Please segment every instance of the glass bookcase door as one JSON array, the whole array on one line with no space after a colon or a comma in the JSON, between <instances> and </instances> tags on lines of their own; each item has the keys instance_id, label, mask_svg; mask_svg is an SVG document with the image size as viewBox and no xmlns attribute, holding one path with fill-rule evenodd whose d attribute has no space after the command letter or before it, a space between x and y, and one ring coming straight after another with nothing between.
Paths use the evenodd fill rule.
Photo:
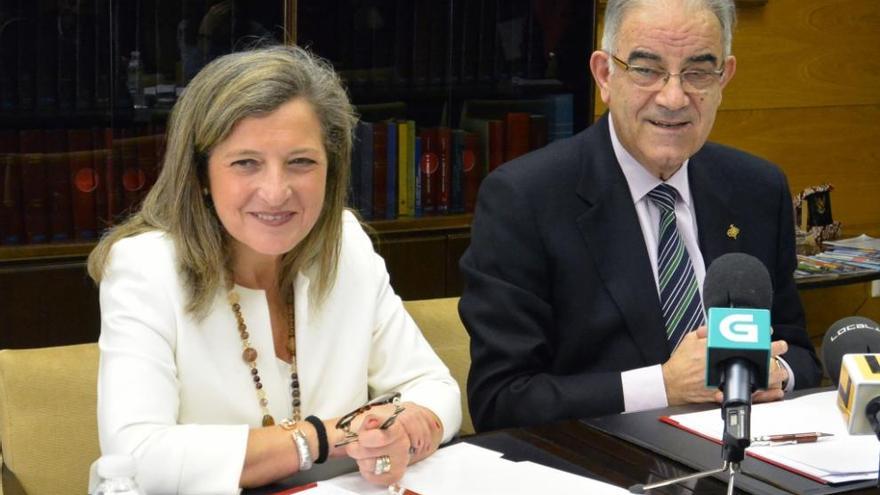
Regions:
<instances>
[{"instance_id":1,"label":"glass bookcase door","mask_svg":"<svg viewBox=\"0 0 880 495\"><path fill-rule=\"evenodd\" d=\"M296 4L290 0L0 0L0 260L30 255L35 250L51 254L56 246L73 243L89 247L104 229L134 211L157 176L163 152L164 128L171 108L196 71L219 55L265 43L281 43L287 41L285 20Z\"/></svg>"},{"instance_id":2,"label":"glass bookcase door","mask_svg":"<svg viewBox=\"0 0 880 495\"><path fill-rule=\"evenodd\" d=\"M565 137L587 126L592 114L592 86L588 66L593 40L595 9L594 1L556 0L298 0L296 42L329 60L341 75L361 116L352 166L351 203L367 220L404 219L473 212L477 188L486 174L503 163L557 139Z\"/></svg>"}]
</instances>

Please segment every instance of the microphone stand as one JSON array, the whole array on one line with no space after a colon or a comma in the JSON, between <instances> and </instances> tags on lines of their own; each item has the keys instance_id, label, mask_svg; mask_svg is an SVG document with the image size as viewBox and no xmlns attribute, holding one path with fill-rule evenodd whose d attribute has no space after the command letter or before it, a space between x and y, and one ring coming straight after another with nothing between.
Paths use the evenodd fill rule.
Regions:
<instances>
[{"instance_id":1,"label":"microphone stand","mask_svg":"<svg viewBox=\"0 0 880 495\"><path fill-rule=\"evenodd\" d=\"M735 474L740 472L740 464L729 462L725 460L720 468L703 471L680 477L649 484L638 484L634 485L629 488L630 493L637 494L643 494L650 490L691 480L699 479L722 473L727 472L729 476L727 490L727 495L733 495Z\"/></svg>"},{"instance_id":2,"label":"microphone stand","mask_svg":"<svg viewBox=\"0 0 880 495\"><path fill-rule=\"evenodd\" d=\"M725 425L722 441L722 464L720 468L708 470L650 484L636 484L629 488L630 493L643 494L652 489L719 474L724 472L728 472L727 495L733 495L736 474L741 472L741 464L745 455L745 449L751 444L750 432L751 392L754 388L754 375L747 360L740 358L733 358L726 361L722 381L723 396L722 415ZM876 405L880 410L880 399Z\"/></svg>"}]
</instances>

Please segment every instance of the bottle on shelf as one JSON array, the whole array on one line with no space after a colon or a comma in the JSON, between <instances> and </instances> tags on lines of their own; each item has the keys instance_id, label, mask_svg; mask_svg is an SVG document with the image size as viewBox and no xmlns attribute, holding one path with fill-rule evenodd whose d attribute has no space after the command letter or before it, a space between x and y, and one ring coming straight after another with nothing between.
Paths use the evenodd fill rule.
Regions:
<instances>
[{"instance_id":1,"label":"bottle on shelf","mask_svg":"<svg viewBox=\"0 0 880 495\"><path fill-rule=\"evenodd\" d=\"M127 82L128 90L131 96L134 108L139 109L146 108L146 103L144 91L143 74L143 69L139 51L136 50L131 53L127 68Z\"/></svg>"},{"instance_id":2,"label":"bottle on shelf","mask_svg":"<svg viewBox=\"0 0 880 495\"><path fill-rule=\"evenodd\" d=\"M135 479L136 467L134 460L130 455L105 455L98 460L96 470L100 481L94 490L93 495L145 495L138 485Z\"/></svg>"}]
</instances>

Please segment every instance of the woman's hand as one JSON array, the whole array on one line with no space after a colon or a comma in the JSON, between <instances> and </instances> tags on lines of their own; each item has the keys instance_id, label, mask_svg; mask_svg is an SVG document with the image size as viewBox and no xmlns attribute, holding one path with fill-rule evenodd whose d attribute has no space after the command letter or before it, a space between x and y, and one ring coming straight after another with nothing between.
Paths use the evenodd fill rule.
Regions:
<instances>
[{"instance_id":1,"label":"woman's hand","mask_svg":"<svg viewBox=\"0 0 880 495\"><path fill-rule=\"evenodd\" d=\"M396 421L385 430L379 428L388 416L371 412L365 416L358 430L358 440L345 446L346 454L356 461L361 474L366 480L376 484L390 485L400 480L405 472L410 459L410 438L401 423Z\"/></svg>"},{"instance_id":2,"label":"woman's hand","mask_svg":"<svg viewBox=\"0 0 880 495\"><path fill-rule=\"evenodd\" d=\"M443 429L441 423L435 414L428 409L412 402L407 402L402 405L407 409L398 417L397 422L401 424L408 435L410 444L411 463L417 462L427 457L437 450L443 434Z\"/></svg>"}]
</instances>

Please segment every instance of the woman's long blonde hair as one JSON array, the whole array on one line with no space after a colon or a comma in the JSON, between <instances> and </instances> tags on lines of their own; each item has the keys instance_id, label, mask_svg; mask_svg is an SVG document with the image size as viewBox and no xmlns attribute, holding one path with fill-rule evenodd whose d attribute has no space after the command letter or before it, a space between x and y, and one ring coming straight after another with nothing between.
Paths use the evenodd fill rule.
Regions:
<instances>
[{"instance_id":1,"label":"woman's long blonde hair","mask_svg":"<svg viewBox=\"0 0 880 495\"><path fill-rule=\"evenodd\" d=\"M207 162L214 147L228 136L235 124L245 117L267 114L294 98L303 98L310 103L322 126L322 139L329 160L324 205L314 228L296 247L282 257L277 285L285 301L291 296L296 272L315 265L317 276L311 285L313 301L319 303L331 289L336 273L341 237L342 217L348 185L353 127L356 122L354 111L339 78L329 65L301 48L290 46L275 46L226 55L212 61L194 77L172 110L167 131L167 145L161 172L138 212L106 234L89 256L88 271L96 283L100 282L113 244L118 240L148 231L160 230L167 233L175 244L180 273L189 297L186 309L200 318L207 313L218 289L229 283L226 274L231 262L228 236L202 191L207 185Z\"/></svg>"}]
</instances>

